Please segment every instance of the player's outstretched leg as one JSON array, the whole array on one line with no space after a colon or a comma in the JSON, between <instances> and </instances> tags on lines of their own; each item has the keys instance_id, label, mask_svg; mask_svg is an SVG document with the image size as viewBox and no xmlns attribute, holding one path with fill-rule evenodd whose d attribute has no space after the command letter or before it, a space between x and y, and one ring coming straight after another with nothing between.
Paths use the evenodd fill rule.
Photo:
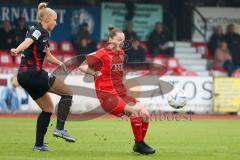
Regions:
<instances>
[{"instance_id":1,"label":"player's outstretched leg","mask_svg":"<svg viewBox=\"0 0 240 160\"><path fill-rule=\"evenodd\" d=\"M60 80L56 78L56 79L50 90L50 92L54 93L61 96L61 98L58 104L57 109L57 122L55 130L54 128L53 136L55 137L59 137L64 139L68 142L74 142L76 141L74 137L70 136L67 131L67 130L64 129L66 119L67 119L72 103L72 91Z\"/></svg>"},{"instance_id":2,"label":"player's outstretched leg","mask_svg":"<svg viewBox=\"0 0 240 160\"><path fill-rule=\"evenodd\" d=\"M154 149L144 142L144 139L147 131L148 125L149 114L142 104L138 103L137 103L133 106L128 106L128 104L125 108L125 111L129 112L130 111L132 113L130 117L131 124L133 133L135 138L135 143L133 147L133 151L138 153L146 155L155 153L155 149ZM130 107L132 108L129 108Z\"/></svg>"},{"instance_id":3,"label":"player's outstretched leg","mask_svg":"<svg viewBox=\"0 0 240 160\"><path fill-rule=\"evenodd\" d=\"M58 104L57 111L57 124L55 130L54 128L53 136L62 138L69 142L74 142L76 141L75 138L74 138L68 134L67 130L64 129L65 122L67 118L67 116L70 110L70 108L72 104L72 96L62 96Z\"/></svg>"}]
</instances>

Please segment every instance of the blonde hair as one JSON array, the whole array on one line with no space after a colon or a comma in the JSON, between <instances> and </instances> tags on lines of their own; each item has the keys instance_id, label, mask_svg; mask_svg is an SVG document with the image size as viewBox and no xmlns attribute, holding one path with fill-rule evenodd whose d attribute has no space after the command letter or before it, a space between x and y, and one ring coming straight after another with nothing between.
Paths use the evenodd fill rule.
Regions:
<instances>
[{"instance_id":1,"label":"blonde hair","mask_svg":"<svg viewBox=\"0 0 240 160\"><path fill-rule=\"evenodd\" d=\"M39 23L41 22L43 17L45 16L47 12L46 13L47 3L43 2L38 5L37 20Z\"/></svg>"},{"instance_id":2,"label":"blonde hair","mask_svg":"<svg viewBox=\"0 0 240 160\"><path fill-rule=\"evenodd\" d=\"M117 33L123 33L120 29L116 28L113 26L109 26L108 29L109 33L108 37L110 38L114 38L112 37L116 36Z\"/></svg>"}]
</instances>

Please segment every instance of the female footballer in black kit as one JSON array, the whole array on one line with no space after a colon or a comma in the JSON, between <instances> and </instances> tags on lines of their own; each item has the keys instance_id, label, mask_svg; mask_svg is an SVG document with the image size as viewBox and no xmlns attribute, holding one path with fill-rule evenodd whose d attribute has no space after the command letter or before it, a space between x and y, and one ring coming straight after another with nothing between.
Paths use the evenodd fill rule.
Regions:
<instances>
[{"instance_id":1,"label":"female footballer in black kit","mask_svg":"<svg viewBox=\"0 0 240 160\"><path fill-rule=\"evenodd\" d=\"M53 134L54 136L63 138L67 141L71 142L75 142L74 138L70 136L64 128L65 121L69 112L70 108L72 104L72 92L62 81L58 79L54 76L48 76L48 73L42 69L42 65L45 58L49 62L61 66L66 72L66 66L52 55L48 48L49 35L56 25L57 15L55 11L50 8L48 8L46 3L40 3L38 7L37 19L38 23L31 27L28 31L25 40L16 48L11 49L11 54L15 57L18 53L22 52L21 62L17 77L19 83L28 93L35 101L42 110L37 120L36 138L36 142L33 151L48 151L48 149L44 143L44 137L47 131L47 130L53 110L54 106L50 96L47 92L54 93L61 96L61 98L58 104L58 113L56 114L61 114L61 118L58 116L57 124Z\"/></svg>"}]
</instances>

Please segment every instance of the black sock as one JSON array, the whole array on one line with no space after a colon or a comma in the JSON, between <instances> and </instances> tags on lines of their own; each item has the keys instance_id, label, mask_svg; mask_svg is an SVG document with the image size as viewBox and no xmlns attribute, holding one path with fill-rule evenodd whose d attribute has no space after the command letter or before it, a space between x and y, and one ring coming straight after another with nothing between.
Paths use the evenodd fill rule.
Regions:
<instances>
[{"instance_id":1,"label":"black sock","mask_svg":"<svg viewBox=\"0 0 240 160\"><path fill-rule=\"evenodd\" d=\"M44 142L44 137L47 131L48 125L49 127L50 118L52 114L52 113L42 111L39 116L37 120L36 138L36 142L35 145L40 147L43 146Z\"/></svg>"},{"instance_id":2,"label":"black sock","mask_svg":"<svg viewBox=\"0 0 240 160\"><path fill-rule=\"evenodd\" d=\"M57 123L56 127L59 131L60 130L64 129L65 122L69 113L71 105L72 105L72 96L62 96L58 104L57 111Z\"/></svg>"},{"instance_id":3,"label":"black sock","mask_svg":"<svg viewBox=\"0 0 240 160\"><path fill-rule=\"evenodd\" d=\"M66 122L58 118L57 120L57 124L56 127L59 131L60 130L64 129L65 123Z\"/></svg>"}]
</instances>

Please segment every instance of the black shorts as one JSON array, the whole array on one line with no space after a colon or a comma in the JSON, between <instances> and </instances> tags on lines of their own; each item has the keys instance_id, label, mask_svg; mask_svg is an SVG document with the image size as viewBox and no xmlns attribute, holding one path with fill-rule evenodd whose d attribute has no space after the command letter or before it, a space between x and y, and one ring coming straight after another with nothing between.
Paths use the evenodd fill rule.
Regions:
<instances>
[{"instance_id":1,"label":"black shorts","mask_svg":"<svg viewBox=\"0 0 240 160\"><path fill-rule=\"evenodd\" d=\"M18 72L17 78L19 83L21 87L25 89L31 97L35 100L41 97L47 92L48 92L50 88L53 84L56 78L55 76L48 76L48 74L46 71L42 70L40 71L34 71L22 72Z\"/></svg>"}]
</instances>

